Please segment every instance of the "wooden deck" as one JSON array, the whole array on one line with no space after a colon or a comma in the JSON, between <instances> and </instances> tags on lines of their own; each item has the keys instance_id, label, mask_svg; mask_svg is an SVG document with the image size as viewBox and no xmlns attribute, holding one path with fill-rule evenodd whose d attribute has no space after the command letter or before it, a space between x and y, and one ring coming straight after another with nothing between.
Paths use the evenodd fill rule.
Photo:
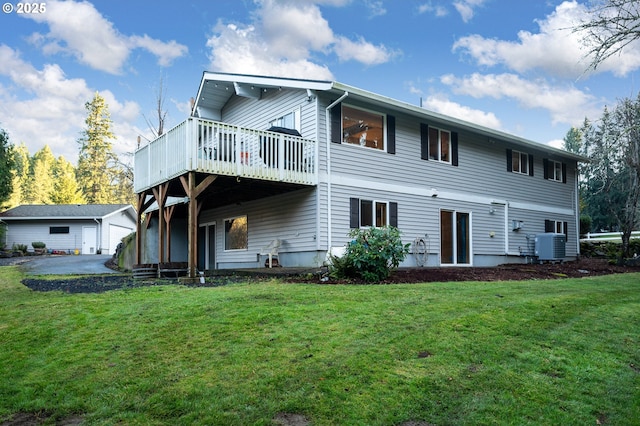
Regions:
<instances>
[{"instance_id":1,"label":"wooden deck","mask_svg":"<svg viewBox=\"0 0 640 426\"><path fill-rule=\"evenodd\" d=\"M192 171L217 175L237 176L262 180L311 185L317 185L317 145L315 141L295 136L241 127L223 123L195 118L189 118L160 137L136 150L134 158L134 191L139 193Z\"/></svg>"}]
</instances>

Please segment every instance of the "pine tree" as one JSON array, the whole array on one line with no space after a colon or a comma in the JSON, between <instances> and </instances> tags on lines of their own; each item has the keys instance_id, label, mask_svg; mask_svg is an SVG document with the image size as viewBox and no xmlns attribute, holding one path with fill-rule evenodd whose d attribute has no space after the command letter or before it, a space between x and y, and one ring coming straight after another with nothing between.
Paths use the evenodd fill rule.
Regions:
<instances>
[{"instance_id":1,"label":"pine tree","mask_svg":"<svg viewBox=\"0 0 640 426\"><path fill-rule=\"evenodd\" d=\"M10 143L8 134L2 129L0 129L0 207L2 207L10 198L12 191L12 172L14 165L12 150L12 146Z\"/></svg>"},{"instance_id":2,"label":"pine tree","mask_svg":"<svg viewBox=\"0 0 640 426\"><path fill-rule=\"evenodd\" d=\"M23 142L13 148L14 169L12 175L12 193L8 203L8 207L15 207L22 204L26 204L26 193L29 182L30 165L31 161L29 152L24 142Z\"/></svg>"},{"instance_id":3,"label":"pine tree","mask_svg":"<svg viewBox=\"0 0 640 426\"><path fill-rule=\"evenodd\" d=\"M30 204L53 204L52 196L54 192L54 176L53 171L55 159L49 146L46 145L35 153L31 162L30 183L28 193L28 200Z\"/></svg>"},{"instance_id":4,"label":"pine tree","mask_svg":"<svg viewBox=\"0 0 640 426\"><path fill-rule=\"evenodd\" d=\"M83 204L86 202L76 180L76 171L72 164L66 160L63 156L59 156L56 160L54 166L54 174L55 178L54 187L54 193L51 198L53 203L58 204Z\"/></svg>"},{"instance_id":5,"label":"pine tree","mask_svg":"<svg viewBox=\"0 0 640 426\"><path fill-rule=\"evenodd\" d=\"M78 141L80 148L77 171L77 178L81 189L86 199L89 204L108 204L113 202L113 189L112 184L115 180L114 171L117 166L117 159L112 147L112 141L114 137L112 130L112 122L105 99L96 93L91 101L85 104L88 114L85 120L86 127Z\"/></svg>"}]
</instances>

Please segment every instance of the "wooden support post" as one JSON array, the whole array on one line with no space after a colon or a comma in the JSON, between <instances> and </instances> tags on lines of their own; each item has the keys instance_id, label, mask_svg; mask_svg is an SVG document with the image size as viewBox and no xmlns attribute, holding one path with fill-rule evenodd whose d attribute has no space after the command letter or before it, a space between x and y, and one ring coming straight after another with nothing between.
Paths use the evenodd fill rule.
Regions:
<instances>
[{"instance_id":1,"label":"wooden support post","mask_svg":"<svg viewBox=\"0 0 640 426\"><path fill-rule=\"evenodd\" d=\"M192 171L188 173L188 177L186 180L184 176L180 176L181 183L186 194L189 199L188 208L188 278L193 279L197 278L197 250L198 244L197 240L198 222L198 216L201 206L198 201L198 196L216 180L217 175L208 175L200 184L196 184L196 173Z\"/></svg>"},{"instance_id":2,"label":"wooden support post","mask_svg":"<svg viewBox=\"0 0 640 426\"><path fill-rule=\"evenodd\" d=\"M153 192L157 202L159 210L158 221L158 263L165 263L167 256L166 257L165 241L166 237L165 234L166 230L164 209L167 197L168 183L164 183L159 185L157 188L153 188Z\"/></svg>"}]
</instances>

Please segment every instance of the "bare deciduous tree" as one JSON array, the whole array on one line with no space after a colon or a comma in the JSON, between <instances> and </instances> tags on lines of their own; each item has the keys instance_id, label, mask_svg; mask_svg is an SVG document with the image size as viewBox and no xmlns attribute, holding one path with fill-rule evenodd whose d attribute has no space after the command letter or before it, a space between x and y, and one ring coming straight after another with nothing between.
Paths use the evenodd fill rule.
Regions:
<instances>
[{"instance_id":1,"label":"bare deciduous tree","mask_svg":"<svg viewBox=\"0 0 640 426\"><path fill-rule=\"evenodd\" d=\"M148 126L154 137L156 138L160 136L164 133L164 129L167 113L164 106L165 100L165 95L164 78L161 74L159 82L159 85L155 92L156 98L156 108L154 112L156 116L157 123L153 123L150 119L143 115Z\"/></svg>"},{"instance_id":2,"label":"bare deciduous tree","mask_svg":"<svg viewBox=\"0 0 640 426\"><path fill-rule=\"evenodd\" d=\"M579 34L588 50L588 56L592 59L589 68L594 70L608 58L619 53L632 42L640 39L640 2L636 0L594 0L589 10L589 19L575 26L572 30Z\"/></svg>"}]
</instances>

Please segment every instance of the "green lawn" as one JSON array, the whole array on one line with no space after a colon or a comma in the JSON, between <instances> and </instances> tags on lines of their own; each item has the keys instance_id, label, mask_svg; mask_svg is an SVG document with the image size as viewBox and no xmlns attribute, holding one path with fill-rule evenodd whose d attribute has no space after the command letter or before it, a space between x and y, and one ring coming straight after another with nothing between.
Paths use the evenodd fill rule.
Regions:
<instances>
[{"instance_id":1,"label":"green lawn","mask_svg":"<svg viewBox=\"0 0 640 426\"><path fill-rule=\"evenodd\" d=\"M1 267L0 272L0 422L16 413L46 412L51 422L70 416L82 416L86 424L197 425L270 425L279 413L301 414L314 425L396 425L411 421L434 425L625 425L640 424L640 274L544 281L361 286L286 285L280 282L236 284L213 288L196 288L173 285L111 291L101 294L35 293L19 283L23 277L16 267Z\"/></svg>"}]
</instances>

